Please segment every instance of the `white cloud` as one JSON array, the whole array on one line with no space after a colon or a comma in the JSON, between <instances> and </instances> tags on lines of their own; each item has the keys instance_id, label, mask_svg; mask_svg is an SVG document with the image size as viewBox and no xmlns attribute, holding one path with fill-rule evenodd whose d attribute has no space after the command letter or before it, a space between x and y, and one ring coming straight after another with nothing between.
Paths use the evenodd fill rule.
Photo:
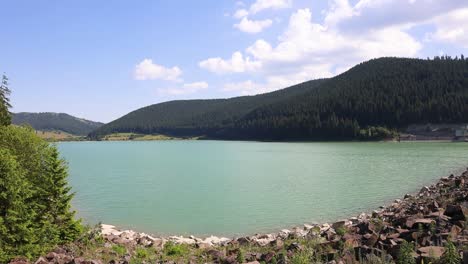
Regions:
<instances>
[{"instance_id":1,"label":"white cloud","mask_svg":"<svg viewBox=\"0 0 468 264\"><path fill-rule=\"evenodd\" d=\"M163 95L171 95L175 96L192 94L208 88L209 86L207 82L202 81L202 82L185 83L182 87L168 88L162 88L157 90L158 94Z\"/></svg>"},{"instance_id":2,"label":"white cloud","mask_svg":"<svg viewBox=\"0 0 468 264\"><path fill-rule=\"evenodd\" d=\"M408 57L419 57L424 44L414 32L420 30L419 25L427 31L433 30L424 43L431 41L444 42L468 48L468 2L464 0L360 0L355 4L351 4L349 0L330 0L329 8L321 12L324 17L323 22L317 22L309 8L296 10L290 17L286 29L277 37L277 41L269 41L258 39L244 50L235 52L229 60L218 57L201 62L200 66L213 72L244 74L246 81L231 82L224 85L223 90L229 92L238 92L242 94L254 94L274 90L307 80L330 76L342 73L358 63L374 58L389 56ZM257 1L249 9L249 15L264 9L271 8L261 4L270 4L277 1ZM253 67L246 67L246 60ZM252 81L254 73L256 81ZM238 63L234 63L234 56Z\"/></svg>"},{"instance_id":3,"label":"white cloud","mask_svg":"<svg viewBox=\"0 0 468 264\"><path fill-rule=\"evenodd\" d=\"M268 9L279 9L288 8L292 6L292 0L256 0L256 2L251 5L250 8L250 13L255 14L261 11Z\"/></svg>"},{"instance_id":4,"label":"white cloud","mask_svg":"<svg viewBox=\"0 0 468 264\"><path fill-rule=\"evenodd\" d=\"M268 19L264 20L250 20L246 17L243 17L241 21L237 24L234 25L234 27L239 29L239 30L244 32L253 34L258 33L271 26L272 24L272 20Z\"/></svg>"},{"instance_id":5,"label":"white cloud","mask_svg":"<svg viewBox=\"0 0 468 264\"><path fill-rule=\"evenodd\" d=\"M234 18L240 19L247 16L248 15L248 11L244 9L240 9L236 11L234 15Z\"/></svg>"},{"instance_id":6,"label":"white cloud","mask_svg":"<svg viewBox=\"0 0 468 264\"><path fill-rule=\"evenodd\" d=\"M145 59L135 66L134 77L137 80L151 80L158 79L170 81L180 81L179 77L182 75L182 70L176 66L171 68L167 68L161 65L156 64L150 59Z\"/></svg>"},{"instance_id":7,"label":"white cloud","mask_svg":"<svg viewBox=\"0 0 468 264\"><path fill-rule=\"evenodd\" d=\"M311 72L305 69L320 68L322 73L330 73L332 69L343 69L367 59L384 56L400 56L409 57L416 56L421 47L420 43L399 27L390 27L366 32L360 35L351 35L343 34L333 28L312 22L312 12L308 9L300 9L291 15L287 29L278 37L278 44L274 46L262 39L258 40L252 45L246 49L245 53L252 56L248 61L257 67L228 67L237 57L238 64L243 65L243 54L235 51L230 61L219 58L210 59L199 64L203 67L215 72L220 70L224 73L262 72L268 76L275 75L288 75L292 73ZM311 75L309 79L317 77Z\"/></svg>"},{"instance_id":8,"label":"white cloud","mask_svg":"<svg viewBox=\"0 0 468 264\"><path fill-rule=\"evenodd\" d=\"M244 32L251 33L251 34L258 33L262 31L266 28L271 26L273 22L271 19L259 20L252 20L248 19L248 15L254 15L259 12L268 9L279 9L288 8L292 6L292 0L256 0L250 7L248 10L244 8L239 9L234 13L233 17L237 19L242 19L239 23L233 26Z\"/></svg>"},{"instance_id":9,"label":"white cloud","mask_svg":"<svg viewBox=\"0 0 468 264\"><path fill-rule=\"evenodd\" d=\"M189 89L205 89L209 87L208 83L203 81L204 82L200 82L186 83L184 84L183 87Z\"/></svg>"},{"instance_id":10,"label":"white cloud","mask_svg":"<svg viewBox=\"0 0 468 264\"><path fill-rule=\"evenodd\" d=\"M251 80L244 81L238 82L234 82L226 83L223 88L223 92L234 92L238 93L242 95L252 95L269 92L284 88L312 79L316 79L330 77L332 76L331 69L331 65L323 64L324 65L310 66L306 66L300 71L296 73L292 73L283 75L271 75L266 77L264 82L255 82Z\"/></svg>"},{"instance_id":11,"label":"white cloud","mask_svg":"<svg viewBox=\"0 0 468 264\"><path fill-rule=\"evenodd\" d=\"M436 31L430 35L430 39L433 40L445 42L457 45L468 49L468 8L457 10L444 15L439 16L434 19L434 23L436 27Z\"/></svg>"},{"instance_id":12,"label":"white cloud","mask_svg":"<svg viewBox=\"0 0 468 264\"><path fill-rule=\"evenodd\" d=\"M250 57L244 57L240 51L233 53L232 57L228 60L224 60L218 57L208 59L200 62L199 66L210 71L218 74L233 73L239 73L255 71L261 67L261 63L257 61L252 61Z\"/></svg>"},{"instance_id":13,"label":"white cloud","mask_svg":"<svg viewBox=\"0 0 468 264\"><path fill-rule=\"evenodd\" d=\"M392 26L410 26L419 23L427 22L436 16L461 8L468 6L467 0L360 0L356 5L352 6L349 4L349 0L333 0L332 8L327 12L329 16L327 23L334 22L334 26L346 31L355 32Z\"/></svg>"}]
</instances>

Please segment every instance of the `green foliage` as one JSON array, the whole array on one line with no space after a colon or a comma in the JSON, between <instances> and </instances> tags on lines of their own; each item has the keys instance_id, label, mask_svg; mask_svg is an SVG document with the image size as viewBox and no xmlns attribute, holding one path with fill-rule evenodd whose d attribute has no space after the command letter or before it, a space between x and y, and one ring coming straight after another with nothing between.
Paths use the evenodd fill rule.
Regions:
<instances>
[{"instance_id":1,"label":"green foliage","mask_svg":"<svg viewBox=\"0 0 468 264\"><path fill-rule=\"evenodd\" d=\"M11 115L9 111L11 107L11 105L9 101L9 96L11 92L9 88L8 87L8 79L5 74L4 76L3 74L2 79L0 85L0 126L6 126L10 124L11 122Z\"/></svg>"},{"instance_id":2,"label":"green foliage","mask_svg":"<svg viewBox=\"0 0 468 264\"><path fill-rule=\"evenodd\" d=\"M457 251L456 247L455 246L452 242L449 241L445 247L445 252L440 259L438 263L442 264L457 264L461 263L461 258Z\"/></svg>"},{"instance_id":3,"label":"green foliage","mask_svg":"<svg viewBox=\"0 0 468 264\"><path fill-rule=\"evenodd\" d=\"M144 259L148 258L149 254L147 250L143 248L137 248L135 252L135 255L137 259Z\"/></svg>"},{"instance_id":4,"label":"green foliage","mask_svg":"<svg viewBox=\"0 0 468 264\"><path fill-rule=\"evenodd\" d=\"M336 229L336 234L340 235L341 236L345 235L347 233L347 229L344 227L340 227Z\"/></svg>"},{"instance_id":5,"label":"green foliage","mask_svg":"<svg viewBox=\"0 0 468 264\"><path fill-rule=\"evenodd\" d=\"M96 138L116 132L130 132L148 134L163 134L173 136L204 136L223 139L296 140L329 139L353 139L376 140L395 136L397 130L415 123L461 123L468 122L468 75L468 60L444 58L431 60L388 58L375 59L358 65L346 72L333 78L306 82L289 88L261 95L238 97L229 99L172 101L145 107L130 113L94 131L90 136Z\"/></svg>"},{"instance_id":6,"label":"green foliage","mask_svg":"<svg viewBox=\"0 0 468 264\"><path fill-rule=\"evenodd\" d=\"M112 248L113 251L119 255L117 256L122 256L127 253L127 251L125 247L121 245L113 245Z\"/></svg>"},{"instance_id":7,"label":"green foliage","mask_svg":"<svg viewBox=\"0 0 468 264\"><path fill-rule=\"evenodd\" d=\"M0 247L3 251L0 261L2 263L17 255L25 256L30 258L43 253L57 244L69 242L77 238L83 230L79 221L74 220L74 213L70 208L70 201L73 196L67 183L67 168L65 162L60 159L56 147L45 142L36 136L32 129L24 127L7 126L0 129Z\"/></svg>"},{"instance_id":8,"label":"green foliage","mask_svg":"<svg viewBox=\"0 0 468 264\"><path fill-rule=\"evenodd\" d=\"M21 125L26 124L32 126L35 130L50 131L63 131L70 134L75 135L79 135L83 136L100 127L103 123L95 122L79 118L67 114L61 113L15 113L12 117L12 123L17 125Z\"/></svg>"},{"instance_id":9,"label":"green foliage","mask_svg":"<svg viewBox=\"0 0 468 264\"><path fill-rule=\"evenodd\" d=\"M244 252L240 247L237 253L236 259L238 263L244 263L245 261L245 256Z\"/></svg>"},{"instance_id":10,"label":"green foliage","mask_svg":"<svg viewBox=\"0 0 468 264\"><path fill-rule=\"evenodd\" d=\"M396 263L397 264L416 264L416 261L412 254L413 254L413 245L405 241L402 242Z\"/></svg>"},{"instance_id":11,"label":"green foliage","mask_svg":"<svg viewBox=\"0 0 468 264\"><path fill-rule=\"evenodd\" d=\"M359 138L363 140L377 140L396 137L398 134L396 131L387 129L388 128L378 126L376 127L371 126L366 128L359 131Z\"/></svg>"},{"instance_id":12,"label":"green foliage","mask_svg":"<svg viewBox=\"0 0 468 264\"><path fill-rule=\"evenodd\" d=\"M272 264L277 264L278 262L278 261L276 257L277 256L273 256L270 262Z\"/></svg>"},{"instance_id":13,"label":"green foliage","mask_svg":"<svg viewBox=\"0 0 468 264\"><path fill-rule=\"evenodd\" d=\"M186 254L189 251L187 245L183 244L176 244L171 242L167 242L164 246L164 247L163 251L165 255L170 256L182 256Z\"/></svg>"},{"instance_id":14,"label":"green foliage","mask_svg":"<svg viewBox=\"0 0 468 264\"><path fill-rule=\"evenodd\" d=\"M290 261L291 264L308 264L312 263L312 257L310 253L306 251L302 251L295 253L292 257Z\"/></svg>"}]
</instances>

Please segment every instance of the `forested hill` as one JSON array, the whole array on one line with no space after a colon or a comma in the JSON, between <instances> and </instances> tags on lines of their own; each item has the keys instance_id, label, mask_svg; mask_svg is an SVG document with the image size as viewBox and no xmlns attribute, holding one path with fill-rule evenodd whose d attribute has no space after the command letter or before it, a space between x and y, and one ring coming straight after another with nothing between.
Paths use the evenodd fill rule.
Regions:
<instances>
[{"instance_id":1,"label":"forested hill","mask_svg":"<svg viewBox=\"0 0 468 264\"><path fill-rule=\"evenodd\" d=\"M232 127L236 121L255 109L263 105L271 104L289 98L300 95L317 87L326 80L314 80L284 89L264 94L252 96L245 96L226 99L194 100L183 100L166 102L145 107L132 112L101 127L90 134L90 138L98 138L107 134L122 132L131 132L147 134L158 133L176 136L190 136L213 135L222 128L228 127Z\"/></svg>"},{"instance_id":2,"label":"forested hill","mask_svg":"<svg viewBox=\"0 0 468 264\"><path fill-rule=\"evenodd\" d=\"M32 127L37 130L48 131L61 131L66 132L70 134L77 135L87 135L92 131L103 125L103 123L91 121L79 118L63 113L29 113L23 112L21 113L14 113L12 117L12 123L17 125L28 124Z\"/></svg>"},{"instance_id":3,"label":"forested hill","mask_svg":"<svg viewBox=\"0 0 468 264\"><path fill-rule=\"evenodd\" d=\"M305 82L296 86L271 93L248 97L239 97L230 99L175 101L149 106L133 112L94 131L91 136L96 137L114 132L158 133L181 136L204 136L223 139L290 140L309 139L349 139L359 137L372 137L386 129L399 129L413 123L455 123L468 122L468 59L435 58L431 60L393 58L381 58L362 63L342 74L330 79Z\"/></svg>"}]
</instances>

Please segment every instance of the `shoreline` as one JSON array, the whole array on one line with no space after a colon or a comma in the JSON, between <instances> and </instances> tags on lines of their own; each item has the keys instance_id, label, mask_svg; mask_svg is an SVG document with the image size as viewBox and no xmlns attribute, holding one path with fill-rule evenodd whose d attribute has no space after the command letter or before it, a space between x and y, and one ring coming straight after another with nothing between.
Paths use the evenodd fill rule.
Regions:
<instances>
[{"instance_id":1,"label":"shoreline","mask_svg":"<svg viewBox=\"0 0 468 264\"><path fill-rule=\"evenodd\" d=\"M100 224L102 234L106 239L110 238L111 242L115 236L125 236L126 239L134 239L146 237L151 240L159 241L163 244L167 242L172 242L178 244L184 244L195 245L199 243L209 244L211 246L224 246L229 243L244 238L248 238L261 244L267 244L273 240L273 238L288 236L289 234L294 233L300 236L305 236L307 232L302 231L308 231L316 227L320 227L320 229L329 227L339 222L347 222L348 224L357 220L367 219L376 212L384 211L398 203L402 203L406 198L398 198L389 199L389 202L375 209L370 213L366 212L362 212L356 216L349 217L345 219L338 220L331 224L328 222L318 223L305 223L300 226L296 226L288 228L284 228L276 232L260 233L256 233L252 235L243 235L230 238L226 236L213 236L215 235L197 237L193 235L183 236L185 235L154 235L143 232L138 232L131 229L120 229L113 225L107 224ZM422 189L435 188L442 181L446 181L452 176L454 180L460 177L468 176L468 168L461 168L455 171L460 176L455 176L452 174L448 177L444 177L440 178L428 186L423 186ZM422 191L407 194L403 197L415 197Z\"/></svg>"},{"instance_id":2,"label":"shoreline","mask_svg":"<svg viewBox=\"0 0 468 264\"><path fill-rule=\"evenodd\" d=\"M283 229L277 232L230 238L213 236L201 238L190 236L154 236L129 230L119 230L114 226L104 224L87 232L85 242L76 241L59 247L45 256L38 259L35 264L67 263L88 264L168 263L172 264L185 263L225 263L229 264L248 263L252 264L269 263L312 263L338 264L343 263L392 263L404 254L407 261L411 259L417 263L447 263L445 258L454 258L468 260L468 169L461 169L459 174L440 178L431 185L422 187L419 192L408 194L369 213L364 213L331 223L307 224L289 229Z\"/></svg>"}]
</instances>

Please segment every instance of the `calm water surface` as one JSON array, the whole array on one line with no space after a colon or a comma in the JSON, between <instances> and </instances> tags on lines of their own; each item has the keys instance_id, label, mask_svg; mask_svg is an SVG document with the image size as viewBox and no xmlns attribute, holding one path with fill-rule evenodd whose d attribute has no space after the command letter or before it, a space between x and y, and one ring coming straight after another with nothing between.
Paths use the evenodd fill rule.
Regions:
<instances>
[{"instance_id":1,"label":"calm water surface","mask_svg":"<svg viewBox=\"0 0 468 264\"><path fill-rule=\"evenodd\" d=\"M304 223L332 221L374 209L381 205L432 182L439 177L459 172L468 166L468 143L431 143L274 143L207 141L153 141L149 142L66 142L58 145L62 155L69 163L71 185L76 193L74 204L79 216L91 223L101 222L155 234L200 235L216 235L231 236L275 231Z\"/></svg>"}]
</instances>

